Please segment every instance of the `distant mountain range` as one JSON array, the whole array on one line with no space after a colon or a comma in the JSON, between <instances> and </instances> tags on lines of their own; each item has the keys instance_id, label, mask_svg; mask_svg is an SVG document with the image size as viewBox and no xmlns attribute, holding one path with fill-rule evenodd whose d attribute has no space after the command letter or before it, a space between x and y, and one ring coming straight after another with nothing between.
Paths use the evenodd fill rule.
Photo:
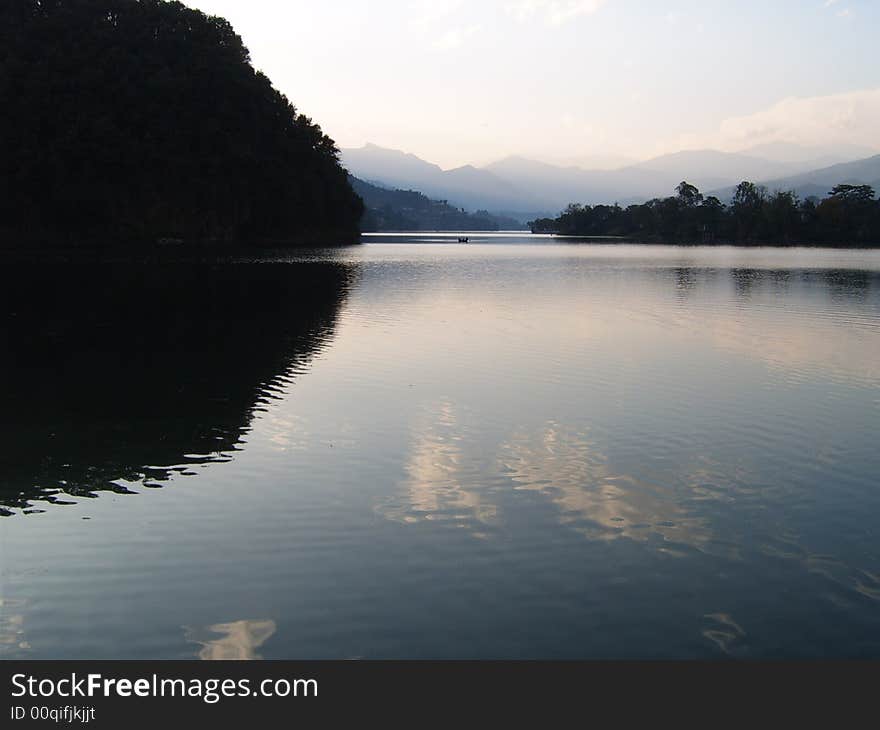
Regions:
<instances>
[{"instance_id":1,"label":"distant mountain range","mask_svg":"<svg viewBox=\"0 0 880 730\"><path fill-rule=\"evenodd\" d=\"M522 212L542 209L529 194L487 171L470 166L466 166L444 171L439 166L425 161L411 154L367 144L363 148L342 150L342 164L357 178L384 187L417 190L434 199L446 200L455 205L471 210L484 209L503 214L508 210Z\"/></svg>"},{"instance_id":2,"label":"distant mountain range","mask_svg":"<svg viewBox=\"0 0 880 730\"><path fill-rule=\"evenodd\" d=\"M770 191L794 191L801 199L813 196L823 199L835 185L842 184L871 185L875 191L880 192L880 154L868 158L845 163L836 164L791 176L759 181ZM723 201L730 199L736 187L730 186L712 192Z\"/></svg>"},{"instance_id":3,"label":"distant mountain range","mask_svg":"<svg viewBox=\"0 0 880 730\"><path fill-rule=\"evenodd\" d=\"M391 189L368 183L355 177L349 177L352 187L364 202L365 210L361 225L362 231L492 231L525 229L524 225L517 220L493 215L484 210L467 212L444 201L433 200L419 192L411 190Z\"/></svg>"},{"instance_id":4,"label":"distant mountain range","mask_svg":"<svg viewBox=\"0 0 880 730\"><path fill-rule=\"evenodd\" d=\"M387 187L418 190L426 195L472 211L480 209L521 221L556 214L568 204L574 202L585 204L642 202L650 198L671 195L679 182L685 179L704 191L728 191L743 179L763 183L770 188L777 182L794 180L798 192L825 186L825 171L832 170L832 174L849 174L844 163L877 153L868 147L807 147L786 143L773 143L734 153L706 150L683 151L612 169L586 169L582 167L556 165L514 156L478 168L470 165L445 170L412 154L368 144L360 148L342 150L342 163L355 177ZM867 182L879 179L865 171ZM862 160L871 169L870 160Z\"/></svg>"}]
</instances>

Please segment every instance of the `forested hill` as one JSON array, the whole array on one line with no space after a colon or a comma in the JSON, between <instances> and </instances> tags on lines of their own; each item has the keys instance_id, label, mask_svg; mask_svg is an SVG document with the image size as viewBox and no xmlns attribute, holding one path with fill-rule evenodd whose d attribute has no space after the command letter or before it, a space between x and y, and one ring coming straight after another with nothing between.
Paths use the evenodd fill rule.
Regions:
<instances>
[{"instance_id":1,"label":"forested hill","mask_svg":"<svg viewBox=\"0 0 880 730\"><path fill-rule=\"evenodd\" d=\"M356 239L363 204L350 187L334 142L272 86L268 78L252 67L247 48L226 20L161 0L2 0L0 7L0 201L0 248L67 244L152 242L161 239L210 242L343 243Z\"/></svg>"},{"instance_id":2,"label":"forested hill","mask_svg":"<svg viewBox=\"0 0 880 730\"><path fill-rule=\"evenodd\" d=\"M411 190L390 189L371 184L352 176L351 185L364 201L365 208L362 224L363 231L488 231L525 229L521 223L513 219L494 215L484 210L470 213L451 205L447 201L433 200L419 192Z\"/></svg>"}]
</instances>

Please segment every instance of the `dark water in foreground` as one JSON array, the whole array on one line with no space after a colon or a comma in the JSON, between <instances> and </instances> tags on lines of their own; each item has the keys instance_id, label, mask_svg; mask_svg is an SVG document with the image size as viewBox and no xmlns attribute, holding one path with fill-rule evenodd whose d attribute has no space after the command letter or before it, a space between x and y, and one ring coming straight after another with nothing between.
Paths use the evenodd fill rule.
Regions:
<instances>
[{"instance_id":1,"label":"dark water in foreground","mask_svg":"<svg viewBox=\"0 0 880 730\"><path fill-rule=\"evenodd\" d=\"M880 252L506 244L498 237L491 246L384 243L264 261L205 265L100 266L89 270L4 268L0 305L0 395L0 658L61 658L640 657L880 657Z\"/></svg>"}]
</instances>

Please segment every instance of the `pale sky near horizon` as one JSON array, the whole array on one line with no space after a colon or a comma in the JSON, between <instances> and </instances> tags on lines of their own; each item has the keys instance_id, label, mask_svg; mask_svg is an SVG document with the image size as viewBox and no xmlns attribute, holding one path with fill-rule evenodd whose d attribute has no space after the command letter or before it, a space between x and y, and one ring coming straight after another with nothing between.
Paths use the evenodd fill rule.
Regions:
<instances>
[{"instance_id":1,"label":"pale sky near horizon","mask_svg":"<svg viewBox=\"0 0 880 730\"><path fill-rule=\"evenodd\" d=\"M594 154L643 158L682 149L713 148L732 151L775 140L811 145L850 142L880 150L880 0L655 0L375 0L371 2L348 0L185 0L185 4L229 19L250 50L253 61L300 110L314 119L343 148L371 142L413 153L447 168L467 163L480 165L513 153L551 161L572 161Z\"/></svg>"}]
</instances>

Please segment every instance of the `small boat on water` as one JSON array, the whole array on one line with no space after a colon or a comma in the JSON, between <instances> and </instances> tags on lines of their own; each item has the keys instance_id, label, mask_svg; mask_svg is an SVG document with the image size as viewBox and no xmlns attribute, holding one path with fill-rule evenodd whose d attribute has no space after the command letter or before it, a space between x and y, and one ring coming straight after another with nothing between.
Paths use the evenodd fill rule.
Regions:
<instances>
[{"instance_id":1,"label":"small boat on water","mask_svg":"<svg viewBox=\"0 0 880 730\"><path fill-rule=\"evenodd\" d=\"M458 237L458 242L461 243L468 243L468 237Z\"/></svg>"}]
</instances>

